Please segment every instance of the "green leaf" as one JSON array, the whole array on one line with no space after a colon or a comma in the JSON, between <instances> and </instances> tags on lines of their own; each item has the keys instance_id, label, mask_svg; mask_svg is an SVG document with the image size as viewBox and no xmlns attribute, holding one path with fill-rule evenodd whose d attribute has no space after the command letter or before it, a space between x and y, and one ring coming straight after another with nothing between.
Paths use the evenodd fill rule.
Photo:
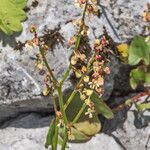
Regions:
<instances>
[{"instance_id":1,"label":"green leaf","mask_svg":"<svg viewBox=\"0 0 150 150\"><path fill-rule=\"evenodd\" d=\"M16 31L21 31L22 30L22 26L18 20L16 19L14 19L12 23L11 19L13 18L7 18L10 19L10 23L6 25L8 26L7 27L11 30L14 31L18 32ZM7 21L8 21L8 20L7 19Z\"/></svg>"},{"instance_id":2,"label":"green leaf","mask_svg":"<svg viewBox=\"0 0 150 150\"><path fill-rule=\"evenodd\" d=\"M91 137L92 136L99 132L101 128L101 124L99 122L97 117L95 115L95 120L98 120L95 122L85 121L81 122L81 121L77 123L74 125L77 130L85 134L86 135Z\"/></svg>"},{"instance_id":3,"label":"green leaf","mask_svg":"<svg viewBox=\"0 0 150 150\"><path fill-rule=\"evenodd\" d=\"M63 144L63 139L59 134L58 139L58 144L61 145Z\"/></svg>"},{"instance_id":4,"label":"green leaf","mask_svg":"<svg viewBox=\"0 0 150 150\"><path fill-rule=\"evenodd\" d=\"M138 85L136 80L133 80L135 79L131 77L130 80L130 84L133 89L136 89Z\"/></svg>"},{"instance_id":5,"label":"green leaf","mask_svg":"<svg viewBox=\"0 0 150 150\"><path fill-rule=\"evenodd\" d=\"M91 137L99 132L101 128L101 124L98 118L97 114L101 114L105 117L109 119L113 118L113 113L111 109L107 106L103 100L99 98L99 96L95 93L93 93L91 97L92 102L95 104L96 113L93 114L93 118L89 118L89 116L85 115L85 113L87 110L87 108L85 109L77 123L75 123L73 128L71 128L72 130L72 132L75 138L74 142L81 142L86 141L91 139ZM84 102L81 99L80 101L80 97L79 93L77 93L74 98L74 99L71 103L66 110L66 114L68 119L70 122L73 121L73 120L79 111L82 106ZM65 103L71 94L71 92L68 92L64 97L64 101ZM60 130L60 134L63 138L62 134L64 132L62 131L63 129Z\"/></svg>"},{"instance_id":6,"label":"green leaf","mask_svg":"<svg viewBox=\"0 0 150 150\"><path fill-rule=\"evenodd\" d=\"M125 101L125 105L129 105L133 103L132 99L128 99Z\"/></svg>"},{"instance_id":7,"label":"green leaf","mask_svg":"<svg viewBox=\"0 0 150 150\"><path fill-rule=\"evenodd\" d=\"M8 35L11 35L13 33L12 30L11 30L6 26L4 24L0 19L0 29Z\"/></svg>"},{"instance_id":8,"label":"green leaf","mask_svg":"<svg viewBox=\"0 0 150 150\"><path fill-rule=\"evenodd\" d=\"M62 137L64 137L65 132L66 132L64 127L60 127L62 128L59 128L58 137L58 144L62 146L63 145L63 141L64 142ZM68 144L67 146L66 144L66 148L69 148Z\"/></svg>"},{"instance_id":9,"label":"green leaf","mask_svg":"<svg viewBox=\"0 0 150 150\"><path fill-rule=\"evenodd\" d=\"M145 103L141 104L136 104L136 108L140 111L144 111L146 109L150 109L150 103Z\"/></svg>"},{"instance_id":10,"label":"green leaf","mask_svg":"<svg viewBox=\"0 0 150 150\"><path fill-rule=\"evenodd\" d=\"M131 65L137 65L141 60L145 62L146 65L150 64L150 45L148 45L144 38L140 36L136 36L133 40L129 48L129 54L128 63Z\"/></svg>"},{"instance_id":11,"label":"green leaf","mask_svg":"<svg viewBox=\"0 0 150 150\"><path fill-rule=\"evenodd\" d=\"M82 114L80 118L76 124L74 124L74 129L73 127L72 131L75 137L75 141L78 142L86 141L90 139L91 137L99 132L101 128L101 124L96 113L93 114L93 118L89 118L89 116L87 115L85 115L86 110L87 112L87 107ZM80 100L80 96L79 93L77 93L74 98L74 99L71 104L70 104L66 110L66 114L69 121L73 121L73 120L79 111L83 104L83 102L84 101ZM68 92L64 97L64 101L66 101L70 95L71 93L72 92Z\"/></svg>"},{"instance_id":12,"label":"green leaf","mask_svg":"<svg viewBox=\"0 0 150 150\"><path fill-rule=\"evenodd\" d=\"M147 82L145 83L150 84L150 73L145 72L145 68L138 67L138 68L132 70L130 74L130 78L131 76L130 80L130 84L133 89L136 89L139 83L143 83Z\"/></svg>"},{"instance_id":13,"label":"green leaf","mask_svg":"<svg viewBox=\"0 0 150 150\"><path fill-rule=\"evenodd\" d=\"M55 131L55 120L51 120L53 121L51 122L47 136L45 146L45 148L48 148L51 144L52 146L53 135L54 137Z\"/></svg>"},{"instance_id":14,"label":"green leaf","mask_svg":"<svg viewBox=\"0 0 150 150\"><path fill-rule=\"evenodd\" d=\"M150 73L146 73L145 76L145 82L148 84L150 84Z\"/></svg>"},{"instance_id":15,"label":"green leaf","mask_svg":"<svg viewBox=\"0 0 150 150\"><path fill-rule=\"evenodd\" d=\"M139 81L144 81L145 79L145 72L140 68L136 68L138 69L133 69L130 74L130 75L134 80L138 82Z\"/></svg>"},{"instance_id":16,"label":"green leaf","mask_svg":"<svg viewBox=\"0 0 150 150\"><path fill-rule=\"evenodd\" d=\"M100 97L99 99L99 96L94 92L92 96L91 95L91 99L95 105L95 108L97 113L102 115L106 118L108 119L112 119L114 116L113 112L112 111L107 105Z\"/></svg>"},{"instance_id":17,"label":"green leaf","mask_svg":"<svg viewBox=\"0 0 150 150\"><path fill-rule=\"evenodd\" d=\"M27 0L10 0L11 2L15 4L15 6L22 9L25 8L26 4L27 4Z\"/></svg>"},{"instance_id":18,"label":"green leaf","mask_svg":"<svg viewBox=\"0 0 150 150\"><path fill-rule=\"evenodd\" d=\"M24 11L22 9L26 6L27 0L0 0L0 28L5 34L10 35L14 32L18 32L22 31L22 28L21 21L24 21L26 19L26 15Z\"/></svg>"},{"instance_id":19,"label":"green leaf","mask_svg":"<svg viewBox=\"0 0 150 150\"><path fill-rule=\"evenodd\" d=\"M71 130L73 134L75 139L74 140L74 141L79 142L87 141L91 139L91 137L86 135L86 134L82 132L75 128L71 128Z\"/></svg>"},{"instance_id":20,"label":"green leaf","mask_svg":"<svg viewBox=\"0 0 150 150\"><path fill-rule=\"evenodd\" d=\"M72 126L71 131L72 135L73 133L74 139L73 141L76 142L83 142L87 141L91 139L91 137L86 135L80 131L73 127ZM60 137L64 137L63 129L62 127L59 131L59 133ZM72 142L72 141L71 141L71 142Z\"/></svg>"},{"instance_id":21,"label":"green leaf","mask_svg":"<svg viewBox=\"0 0 150 150\"><path fill-rule=\"evenodd\" d=\"M145 80L145 72L140 68L135 68L137 69L133 69L130 74L130 84L133 89L136 89L138 85L140 82L144 82Z\"/></svg>"}]
</instances>

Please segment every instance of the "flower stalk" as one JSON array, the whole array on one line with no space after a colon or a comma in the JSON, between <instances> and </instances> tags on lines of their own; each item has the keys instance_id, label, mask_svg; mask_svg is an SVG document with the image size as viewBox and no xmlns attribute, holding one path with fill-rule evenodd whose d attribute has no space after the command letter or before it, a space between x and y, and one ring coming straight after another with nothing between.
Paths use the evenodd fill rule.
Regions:
<instances>
[{"instance_id":1,"label":"flower stalk","mask_svg":"<svg viewBox=\"0 0 150 150\"><path fill-rule=\"evenodd\" d=\"M48 62L45 56L44 51L42 48L39 48L41 54L43 59L43 63L44 62L47 69L50 75L50 76L52 79L54 83L55 87L57 87L58 83L58 82L53 73L51 68L50 67Z\"/></svg>"},{"instance_id":2,"label":"flower stalk","mask_svg":"<svg viewBox=\"0 0 150 150\"><path fill-rule=\"evenodd\" d=\"M58 124L59 120L57 116L56 118L55 125L55 133L53 138L52 149L53 150L57 150L58 140L58 133L59 129Z\"/></svg>"},{"instance_id":3,"label":"flower stalk","mask_svg":"<svg viewBox=\"0 0 150 150\"><path fill-rule=\"evenodd\" d=\"M81 26L78 33L77 38L75 45L75 47L73 53L77 51L79 47L81 39L81 35L82 37L81 33L83 29L83 25L81 25ZM68 68L63 76L62 80L60 82L60 86L62 86L64 82L67 78L68 77L70 72L72 68L72 64L70 63L68 67ZM81 19L83 23L85 19L86 8L87 9L88 0L87 0L84 7L83 13Z\"/></svg>"},{"instance_id":4,"label":"flower stalk","mask_svg":"<svg viewBox=\"0 0 150 150\"><path fill-rule=\"evenodd\" d=\"M86 108L88 105L90 108L90 112L94 108L92 103L89 101L84 102L79 111L76 115L72 122L69 121L66 114L66 110L71 102L73 101L75 96L79 91L84 80L87 82L89 78L88 75L90 72L91 67L95 59L95 57L96 53L94 52L91 59L86 59L86 55L82 52L80 50L81 38L88 35L88 28L89 28L85 23L85 19L86 13L94 13L94 9L95 3L97 1L87 0L77 0L77 2L82 9L83 7L83 11L82 16L79 22L75 24L79 27L79 28L78 32L74 39L75 39L74 44L74 49L72 53L71 57L76 57L79 61L79 58L82 62L80 65L84 62L84 66L82 68L82 73L79 80L70 96L66 102L65 104L64 101L64 97L62 89L62 87L65 81L68 77L71 71L73 70L73 72L77 71L75 66L71 63L71 60L69 65L60 82L58 82L50 66L46 57L46 55L48 48L47 46L43 44L43 43L38 37L36 30L37 29L33 26L30 31L34 34L34 37L32 41L32 44L38 46L39 48L39 53L37 56L36 65L39 70L43 75L46 71L43 69L43 65L46 69L47 73L46 77L44 81L46 88L45 92L44 90L44 95L47 95L46 96L50 94L52 95L54 108L56 114L55 123L54 135L52 135L52 142L51 147L52 145L52 150L57 150L57 147L59 135L59 129L60 131L63 127L64 129L63 136L63 140L61 150L65 150L66 146L67 143L69 139L69 135L71 135L71 129L76 122L78 122L79 119ZM58 97L58 101L60 112L58 109L56 104L56 100L54 98L54 94L57 90ZM88 91L88 94L85 88L84 90L83 88L83 92L87 93L88 96L90 92L91 94L91 90Z\"/></svg>"},{"instance_id":5,"label":"flower stalk","mask_svg":"<svg viewBox=\"0 0 150 150\"><path fill-rule=\"evenodd\" d=\"M65 128L64 135L63 140L64 138L62 145L61 150L65 150L66 148L67 143L68 139L68 133L67 128Z\"/></svg>"}]
</instances>

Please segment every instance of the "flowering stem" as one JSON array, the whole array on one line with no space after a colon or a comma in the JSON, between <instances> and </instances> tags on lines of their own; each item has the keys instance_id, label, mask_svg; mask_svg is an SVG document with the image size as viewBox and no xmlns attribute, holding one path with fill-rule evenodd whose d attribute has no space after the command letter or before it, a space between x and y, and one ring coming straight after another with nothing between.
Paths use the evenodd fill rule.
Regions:
<instances>
[{"instance_id":1,"label":"flowering stem","mask_svg":"<svg viewBox=\"0 0 150 150\"><path fill-rule=\"evenodd\" d=\"M40 49L39 49L43 59L43 63L44 62L47 69L50 75L51 76L54 83L55 87L57 87L57 83L58 83L56 78L55 77L51 69L47 60L45 56L44 51L41 47Z\"/></svg>"},{"instance_id":2,"label":"flowering stem","mask_svg":"<svg viewBox=\"0 0 150 150\"><path fill-rule=\"evenodd\" d=\"M81 108L80 110L74 119L73 118L72 124L75 124L79 119L85 109L87 105L84 103Z\"/></svg>"},{"instance_id":3,"label":"flowering stem","mask_svg":"<svg viewBox=\"0 0 150 150\"><path fill-rule=\"evenodd\" d=\"M40 52L42 56L43 60L44 64L45 62L45 66L46 66L51 77L55 87L56 90L57 88L58 94L59 104L60 108L63 118L65 124L69 123L68 122L64 107L63 99L62 86L58 86L58 82L55 77L51 69L45 56L44 51L41 47L40 50ZM53 138L52 149L53 150L57 150L58 138L58 133L59 127L57 126L58 124L59 119L56 117L55 129L55 133ZM67 131L65 132L64 141L62 146L62 150L65 150L66 145L68 138ZM52 97L53 101L54 108L55 112L57 112L57 108L56 103L54 99L54 97Z\"/></svg>"},{"instance_id":4,"label":"flowering stem","mask_svg":"<svg viewBox=\"0 0 150 150\"><path fill-rule=\"evenodd\" d=\"M83 81L85 75L83 74L81 77L80 81L79 81L74 90L71 94L64 106L64 109L68 109L67 108L72 101L75 96L77 92L77 90L80 85ZM93 55L89 62L87 66L87 70L89 69L94 60L95 54L93 54ZM87 72L88 72L89 71L87 71Z\"/></svg>"},{"instance_id":5,"label":"flowering stem","mask_svg":"<svg viewBox=\"0 0 150 150\"><path fill-rule=\"evenodd\" d=\"M58 122L59 120L56 116L55 127L55 133L53 138L52 149L53 150L57 150L58 136L58 129L59 131Z\"/></svg>"},{"instance_id":6,"label":"flowering stem","mask_svg":"<svg viewBox=\"0 0 150 150\"><path fill-rule=\"evenodd\" d=\"M81 38L81 33L83 29L83 26L85 25L81 25L81 26L78 33L77 38L75 45L74 52L78 50L80 44ZM68 77L72 67L71 62L68 67L68 68L63 76L62 80L60 82L60 86L62 86L64 82L67 78ZM84 22L86 10L87 8L88 0L87 1L85 4L84 11L83 9L82 19L81 17L82 22Z\"/></svg>"},{"instance_id":7,"label":"flowering stem","mask_svg":"<svg viewBox=\"0 0 150 150\"><path fill-rule=\"evenodd\" d=\"M65 150L68 139L67 127L66 129L65 127L64 137L62 138L64 139L62 145L61 150Z\"/></svg>"},{"instance_id":8,"label":"flowering stem","mask_svg":"<svg viewBox=\"0 0 150 150\"><path fill-rule=\"evenodd\" d=\"M63 117L64 123L67 124L68 122L67 117L65 112L63 98L62 88L60 85L57 90L58 90L58 96L60 109Z\"/></svg>"},{"instance_id":9,"label":"flowering stem","mask_svg":"<svg viewBox=\"0 0 150 150\"><path fill-rule=\"evenodd\" d=\"M62 80L60 82L60 86L62 86L64 82L67 78L68 77L72 67L71 63L70 63L68 68L63 76Z\"/></svg>"},{"instance_id":10,"label":"flowering stem","mask_svg":"<svg viewBox=\"0 0 150 150\"><path fill-rule=\"evenodd\" d=\"M56 103L54 96L52 94L52 98L54 109L56 115L57 110L57 106Z\"/></svg>"},{"instance_id":11,"label":"flowering stem","mask_svg":"<svg viewBox=\"0 0 150 150\"><path fill-rule=\"evenodd\" d=\"M76 86L76 87L72 93L71 94L64 106L64 109L68 109L67 108L72 101L75 96L77 92L78 87L79 87L83 80L83 76L84 77L83 75L80 80Z\"/></svg>"}]
</instances>

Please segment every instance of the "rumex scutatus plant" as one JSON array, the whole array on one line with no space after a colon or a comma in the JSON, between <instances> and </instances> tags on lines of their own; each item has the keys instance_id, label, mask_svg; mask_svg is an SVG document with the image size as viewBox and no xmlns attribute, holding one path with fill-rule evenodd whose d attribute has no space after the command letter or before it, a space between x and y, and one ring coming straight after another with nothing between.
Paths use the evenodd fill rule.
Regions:
<instances>
[{"instance_id":1,"label":"rumex scutatus plant","mask_svg":"<svg viewBox=\"0 0 150 150\"><path fill-rule=\"evenodd\" d=\"M27 45L34 46L38 47L39 51L36 55L36 59L35 64L37 69L43 74L44 78L45 89L42 91L44 96L50 95L53 101L55 113L55 117L51 123L49 129L46 141L45 147L47 148L51 145L52 150L56 150L59 143L62 150L64 150L67 146L67 141L85 141L90 139L94 135L101 129L101 125L97 115L101 114L108 119L113 118L113 114L110 108L105 104L101 98L104 92L103 88L105 75L109 74L110 70L107 64L110 60L109 59L110 55L113 53L111 49L110 40L107 36L103 35L99 39L95 39L93 46L91 50L87 51L86 47L82 46L81 43L82 39L88 37L89 33L89 27L86 23L86 19L90 19L94 15L98 14L97 0L75 0L75 5L83 10L81 18L72 23L76 26L77 33L71 37L72 38L68 41L68 45L73 47L73 51L70 57L70 65L59 82L55 76L55 70L52 69L47 59L47 55L49 47L43 42L42 38L39 38L37 30L35 26L30 27L30 32L34 35L33 39L27 42ZM72 91L64 96L63 93L62 88L66 79L67 79L71 72L73 73L76 78L77 82ZM56 98L58 96L58 104Z\"/></svg>"}]
</instances>

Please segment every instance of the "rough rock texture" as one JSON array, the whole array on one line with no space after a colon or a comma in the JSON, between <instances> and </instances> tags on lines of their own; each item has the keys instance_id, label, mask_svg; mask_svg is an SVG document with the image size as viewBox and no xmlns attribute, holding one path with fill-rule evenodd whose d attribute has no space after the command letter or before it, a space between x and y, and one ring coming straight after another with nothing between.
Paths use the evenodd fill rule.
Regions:
<instances>
[{"instance_id":1,"label":"rough rock texture","mask_svg":"<svg viewBox=\"0 0 150 150\"><path fill-rule=\"evenodd\" d=\"M46 116L43 117L37 114L26 114L28 115L24 115L20 116L16 119L3 125L3 129L0 130L0 149L3 150L30 150L44 150L44 143L46 136L50 119ZM107 150L111 148L112 145L114 148L114 150L121 150L119 145L117 144L113 138L109 136L104 134L100 134L95 137L90 141L86 143L80 144L70 144L70 148L68 149L72 150L83 149L83 146L86 150L90 150L92 148L95 150ZM109 146L107 143L106 145L108 139L109 141ZM101 149L100 147L101 144Z\"/></svg>"},{"instance_id":2,"label":"rough rock texture","mask_svg":"<svg viewBox=\"0 0 150 150\"><path fill-rule=\"evenodd\" d=\"M58 79L60 78L67 67L69 63L69 57L72 50L67 48L67 40L76 32L71 22L73 18L74 20L80 16L80 10L74 7L74 0L39 0L39 5L35 8L31 6L33 0L28 0L28 7L30 8L27 21L23 23L23 32L9 37L0 32L0 125L2 122L0 133L0 150L44 150L43 145L49 122L49 117L39 115L45 113L52 111L52 108L50 98L44 98L41 94L43 86L41 77L37 71L35 70L33 57L37 50L37 49L32 50L28 48L24 48L23 51L13 51L16 41L24 42L32 37L29 31L29 26L33 24L37 25L41 36L46 28L52 30L59 27L58 31L64 39L64 44L59 43L54 48L54 53L50 52L48 56L51 65ZM145 34L143 30L145 23L142 22L142 18L141 16L146 5L149 0L100 0L99 4L102 14L100 18L94 17L87 21L91 27L90 29L91 33L90 35L91 45L94 38L99 36L102 32L102 28L104 24L108 32L115 42L123 42L138 34ZM135 120L134 115L136 114L129 110L127 117L125 112L119 112L116 117L112 122L105 122L105 134L98 135L89 142L85 144L74 145L69 148L73 150L78 149L89 149L100 150L99 144L102 146L102 150L106 150L114 148L114 150L121 149L134 150L132 149L143 150L148 136L149 112L143 120L138 121L135 128ZM128 78L130 67L120 64L116 58L112 58L110 66L112 71L111 75L106 78L104 99L114 101L111 97L113 92L117 96L127 95L131 90L128 83ZM72 86L69 79L64 86L64 90ZM41 114L25 114L30 112L37 112ZM118 139L119 139L122 144L118 144ZM119 101L123 99L122 97Z\"/></svg>"},{"instance_id":3,"label":"rough rock texture","mask_svg":"<svg viewBox=\"0 0 150 150\"><path fill-rule=\"evenodd\" d=\"M20 35L15 33L12 37L7 37L2 33L0 33L0 89L0 103L2 110L7 108L10 109L10 104L14 106L20 107L26 110L33 111L39 108L49 108L50 104L49 105L48 99L44 99L41 95L42 89L42 84L41 77L35 69L34 66L34 62L32 59L37 50L36 49L32 50L26 47L22 52L16 51L14 53L13 49L15 46L15 42L18 41L24 42L32 37L29 31L29 26L33 24L37 25L39 30L39 34L42 35L45 29L54 29L60 26L59 32L65 40L64 45L60 44L57 44L54 49L54 53L49 53L49 61L57 76L59 79L61 77L69 62L69 58L71 50L67 48L66 41L72 36L75 31L74 27L70 21L79 17L81 12L80 13L80 9L75 9L73 0L67 1L69 0L50 1L46 0L40 1L37 7L32 7L32 0L28 0L28 6L30 10L28 13L28 17L27 21L23 23L23 31ZM116 42L126 40L134 36L134 35L142 33L143 27L145 25L142 21L141 15L148 0L140 1L130 1L112 0L114 1L106 0L101 0L99 5L101 9L102 14L100 18L96 17L92 18L87 21L91 27L90 29L91 31L90 40L91 38L91 45L94 38L99 36L102 32L103 26L105 25L108 32L113 38ZM122 67L121 66L117 59L113 58L111 65L112 70L112 74L106 80L106 91L104 97L107 100L110 96L113 90L115 82L114 81L115 76L120 73L118 68ZM70 86L70 82L68 80L63 88L66 89ZM3 112L0 117L2 121L2 119L9 115ZM33 107L30 107L31 102ZM16 113L13 110L12 114ZM32 102L35 100L36 104Z\"/></svg>"},{"instance_id":4,"label":"rough rock texture","mask_svg":"<svg viewBox=\"0 0 150 150\"><path fill-rule=\"evenodd\" d=\"M103 126L102 133L98 134L86 143L75 144L73 143L69 144L69 150L76 150L80 149L91 150L91 149L96 150L135 150L133 149L140 150L150 150L150 141L149 137L150 133L150 114L148 110L142 113L136 111L134 106L127 110L123 110L116 113L114 119L109 121L107 120L104 121ZM3 150L45 150L44 145L45 140L48 129L49 123L52 119L54 117L49 115L45 113L41 114L31 113L26 114L20 115L17 117L4 123L0 129L0 149Z\"/></svg>"},{"instance_id":5,"label":"rough rock texture","mask_svg":"<svg viewBox=\"0 0 150 150\"><path fill-rule=\"evenodd\" d=\"M133 107L129 110L123 110L116 113L114 119L110 121L105 121L104 125L103 126L103 132L114 138L117 142L122 148L124 150L134 150L132 149L141 150L149 150L150 148L150 143L149 139L150 131L150 115L149 111L147 111L143 113L137 112Z\"/></svg>"}]
</instances>

